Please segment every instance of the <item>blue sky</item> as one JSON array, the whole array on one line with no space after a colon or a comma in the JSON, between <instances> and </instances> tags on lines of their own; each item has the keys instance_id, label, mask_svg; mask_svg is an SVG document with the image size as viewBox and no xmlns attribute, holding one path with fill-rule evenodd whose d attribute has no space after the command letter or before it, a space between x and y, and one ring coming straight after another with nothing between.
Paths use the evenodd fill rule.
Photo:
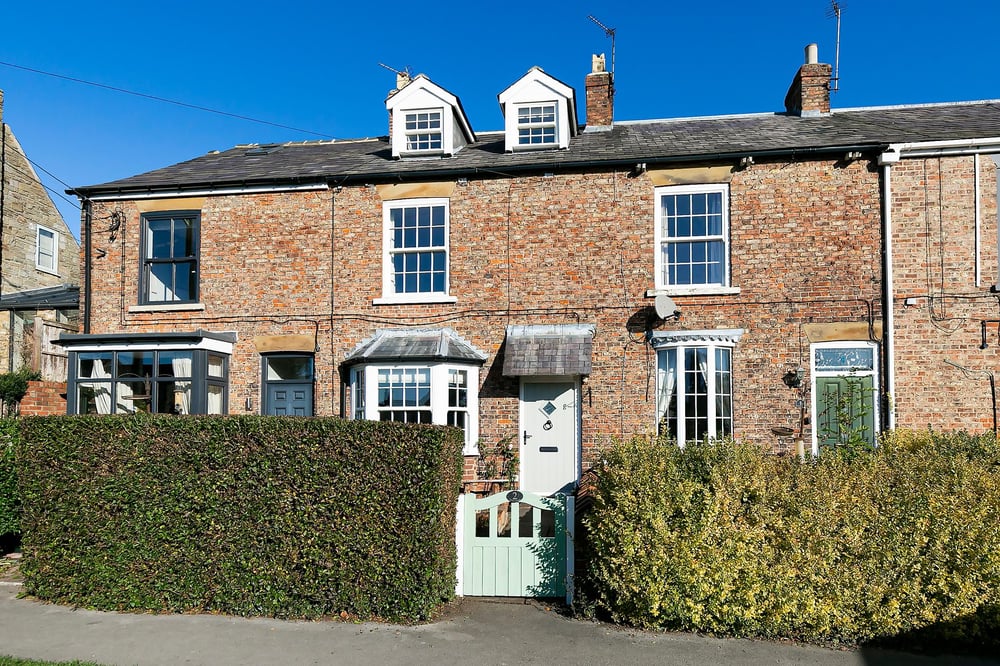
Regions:
<instances>
[{"instance_id":1,"label":"blue sky","mask_svg":"<svg viewBox=\"0 0 1000 666\"><path fill-rule=\"evenodd\" d=\"M5 93L4 116L32 161L72 186L96 184L140 173L239 144L385 135L387 128L384 100L396 77L377 63L424 74L459 96L476 132L502 128L496 95L535 64L576 89L581 105L592 53L607 52L610 67L611 40L588 17L591 13L617 32L615 120L628 120L778 111L808 42L818 42L820 61L833 63L837 31L828 0L802 0L633 3L597 2L502 3L324 2L273 3L220 1L143 3L110 1L97 3L6 3L0 61L311 131L322 136L207 113L0 65L0 87ZM839 91L833 95L833 108L1000 98L995 49L989 36L1000 22L1000 3L991 1L843 0ZM52 195L71 228L78 235L79 209ZM40 171L44 184L61 193L66 186Z\"/></svg>"}]
</instances>

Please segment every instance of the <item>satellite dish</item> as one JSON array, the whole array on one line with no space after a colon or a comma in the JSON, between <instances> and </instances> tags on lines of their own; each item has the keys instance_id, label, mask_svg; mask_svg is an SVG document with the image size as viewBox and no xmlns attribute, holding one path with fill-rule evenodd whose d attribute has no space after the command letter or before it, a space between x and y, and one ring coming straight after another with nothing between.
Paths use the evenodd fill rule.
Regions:
<instances>
[{"instance_id":1,"label":"satellite dish","mask_svg":"<svg viewBox=\"0 0 1000 666\"><path fill-rule=\"evenodd\" d=\"M680 310L669 296L663 295L655 297L654 304L655 312L660 319L668 319L680 315Z\"/></svg>"}]
</instances>

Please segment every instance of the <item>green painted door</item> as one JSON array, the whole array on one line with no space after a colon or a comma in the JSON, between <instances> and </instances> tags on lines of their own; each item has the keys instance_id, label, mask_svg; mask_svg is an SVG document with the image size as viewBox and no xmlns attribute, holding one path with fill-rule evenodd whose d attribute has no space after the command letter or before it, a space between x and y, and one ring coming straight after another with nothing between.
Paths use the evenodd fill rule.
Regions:
<instances>
[{"instance_id":1,"label":"green painted door","mask_svg":"<svg viewBox=\"0 0 1000 666\"><path fill-rule=\"evenodd\" d=\"M567 496L543 497L523 491L511 491L479 499L468 496L464 508L463 589L466 596L565 597L567 587Z\"/></svg>"},{"instance_id":2,"label":"green painted door","mask_svg":"<svg viewBox=\"0 0 1000 666\"><path fill-rule=\"evenodd\" d=\"M821 451L849 441L853 437L860 437L870 444L874 444L875 432L875 418L873 380L872 376L845 376L818 377L816 381L817 421L815 425L818 445Z\"/></svg>"}]
</instances>

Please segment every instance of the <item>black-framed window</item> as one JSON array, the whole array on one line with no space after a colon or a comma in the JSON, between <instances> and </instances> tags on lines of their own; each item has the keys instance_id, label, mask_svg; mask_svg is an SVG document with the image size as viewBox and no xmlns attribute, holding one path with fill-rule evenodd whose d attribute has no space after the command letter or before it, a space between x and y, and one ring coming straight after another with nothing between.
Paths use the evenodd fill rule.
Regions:
<instances>
[{"instance_id":1,"label":"black-framed window","mask_svg":"<svg viewBox=\"0 0 1000 666\"><path fill-rule=\"evenodd\" d=\"M200 215L199 211L174 211L168 212L147 213L142 216L142 231L140 265L140 304L179 303L197 302L199 298L199 247Z\"/></svg>"},{"instance_id":2,"label":"black-framed window","mask_svg":"<svg viewBox=\"0 0 1000 666\"><path fill-rule=\"evenodd\" d=\"M102 349L90 351L74 351L69 354L70 371L69 375L68 408L70 414L116 414L141 412L179 414L224 414L228 412L228 355L202 349L167 349L125 350Z\"/></svg>"},{"instance_id":3,"label":"black-framed window","mask_svg":"<svg viewBox=\"0 0 1000 666\"><path fill-rule=\"evenodd\" d=\"M312 416L314 412L314 355L307 353L287 353L269 353L262 356L262 375L264 387L264 413L269 415L292 416Z\"/></svg>"}]
</instances>

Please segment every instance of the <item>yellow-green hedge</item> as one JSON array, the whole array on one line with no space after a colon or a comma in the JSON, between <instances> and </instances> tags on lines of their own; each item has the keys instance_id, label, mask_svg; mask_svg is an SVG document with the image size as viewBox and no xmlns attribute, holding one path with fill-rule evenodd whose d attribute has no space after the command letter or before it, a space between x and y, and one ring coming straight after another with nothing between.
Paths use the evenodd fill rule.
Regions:
<instances>
[{"instance_id":1,"label":"yellow-green hedge","mask_svg":"<svg viewBox=\"0 0 1000 666\"><path fill-rule=\"evenodd\" d=\"M886 438L876 452L849 458L832 455L806 461L772 456L753 446L729 442L693 444L681 449L665 441L639 438L615 445L600 468L594 509L586 520L592 552L588 579L596 605L624 624L742 636L787 637L808 640L862 642L947 625L969 642L997 641L996 629L972 621L955 629L955 622L995 609L1000 599L1000 449L992 436L898 432Z\"/></svg>"}]
</instances>

